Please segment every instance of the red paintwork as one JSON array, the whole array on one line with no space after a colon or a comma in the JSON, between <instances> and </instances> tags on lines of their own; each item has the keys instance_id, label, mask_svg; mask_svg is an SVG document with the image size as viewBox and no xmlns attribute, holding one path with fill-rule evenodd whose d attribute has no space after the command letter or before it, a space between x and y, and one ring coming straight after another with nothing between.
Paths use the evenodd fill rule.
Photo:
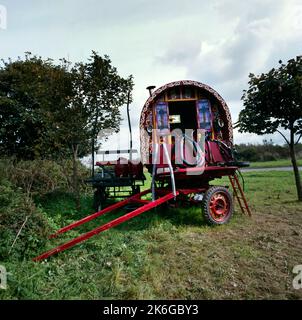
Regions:
<instances>
[{"instance_id":1,"label":"red paintwork","mask_svg":"<svg viewBox=\"0 0 302 320\"><path fill-rule=\"evenodd\" d=\"M220 192L213 194L212 198L211 196L209 207L210 207L210 213L212 217L215 221L220 222L224 220L229 215L230 211L230 202L225 193L221 192Z\"/></svg>"},{"instance_id":2,"label":"red paintwork","mask_svg":"<svg viewBox=\"0 0 302 320\"><path fill-rule=\"evenodd\" d=\"M239 167L230 166L226 167L220 166L206 166L204 167L183 168L180 168L174 171L174 174L183 173L187 174L189 172L201 172L206 173L211 171L214 172L218 172L218 174L220 174L227 175L228 173L236 171L238 168ZM167 173L162 173L165 174L169 174L169 172L165 172Z\"/></svg>"},{"instance_id":3,"label":"red paintwork","mask_svg":"<svg viewBox=\"0 0 302 320\"><path fill-rule=\"evenodd\" d=\"M234 160L229 156L231 155L221 153L218 143L214 141L206 141L205 144L205 157L206 163L214 163L212 164L219 163L224 163Z\"/></svg>"},{"instance_id":4,"label":"red paintwork","mask_svg":"<svg viewBox=\"0 0 302 320\"><path fill-rule=\"evenodd\" d=\"M228 166L230 167L216 166L207 166L205 167L181 168L174 171L174 175L178 186L182 188L188 188L191 186L195 187L197 183L197 185L201 187L208 185L208 182L216 178L220 178L224 176L234 175L238 167L234 167ZM157 175L157 180L170 181L170 176L169 172L164 172ZM196 183L193 186L192 183Z\"/></svg>"},{"instance_id":5,"label":"red paintwork","mask_svg":"<svg viewBox=\"0 0 302 320\"><path fill-rule=\"evenodd\" d=\"M58 236L60 234L68 231L74 228L92 220L106 213L117 209L122 207L144 195L150 192L150 190L145 190L145 191L130 197L124 200L114 204L104 209L86 217L67 226L58 230L55 234L53 234L48 238L54 238Z\"/></svg>"},{"instance_id":6,"label":"red paintwork","mask_svg":"<svg viewBox=\"0 0 302 320\"><path fill-rule=\"evenodd\" d=\"M96 162L96 166L109 166L114 167L115 176L118 177L126 177L130 176L138 179L143 177L143 164L140 162L135 162L121 157L117 160L111 161L102 161Z\"/></svg>"},{"instance_id":7,"label":"red paintwork","mask_svg":"<svg viewBox=\"0 0 302 320\"><path fill-rule=\"evenodd\" d=\"M152 202L151 201L147 203L141 207L133 211L111 221L97 228L65 243L55 248L48 251L33 259L33 261L39 261L47 258L59 252L63 251L100 233L104 231L120 224L142 213L150 210L174 198L173 192L168 192L167 194L160 198ZM77 226L92 220L101 215L105 213L113 210L119 207L121 207L130 202L135 202L136 197L139 199L141 196L147 194L151 190L147 190L139 194L127 199L121 202L124 204L118 203L103 210L87 217L79 221L59 230L56 235L67 231ZM177 196L179 193L177 191Z\"/></svg>"}]
</instances>

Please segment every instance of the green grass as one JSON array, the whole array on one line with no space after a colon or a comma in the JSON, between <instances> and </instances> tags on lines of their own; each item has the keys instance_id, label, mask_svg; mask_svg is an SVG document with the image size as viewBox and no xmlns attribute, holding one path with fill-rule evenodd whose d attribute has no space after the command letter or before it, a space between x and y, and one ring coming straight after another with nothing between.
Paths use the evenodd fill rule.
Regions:
<instances>
[{"instance_id":1,"label":"green grass","mask_svg":"<svg viewBox=\"0 0 302 320\"><path fill-rule=\"evenodd\" d=\"M266 168L283 167L287 167L292 166L291 161L290 159L284 159L280 160L271 161L255 162L251 162L250 165L251 168ZM302 166L302 159L298 159L300 160L297 160L299 166Z\"/></svg>"},{"instance_id":2,"label":"green grass","mask_svg":"<svg viewBox=\"0 0 302 320\"><path fill-rule=\"evenodd\" d=\"M229 224L218 227L210 227L206 225L199 208L191 207L173 209L161 208L148 212L41 263L15 260L13 256L0 264L5 265L9 273L8 280L9 289L0 291L0 299L172 299L269 299L273 298L298 299L302 298L302 292L292 288L292 269L294 265L302 263L302 205L296 201L294 178L291 172L250 172L244 174L246 193L253 212L253 217L249 218L239 213L236 205L236 212ZM67 194L56 194L40 200L40 205L57 226L62 226L91 212L91 196L82 197L82 210L79 214L73 208L73 199ZM49 241L47 249L92 228L122 213L117 213L96 219L85 226L78 228L55 241ZM213 183L224 185L228 183L227 179L220 179Z\"/></svg>"}]
</instances>

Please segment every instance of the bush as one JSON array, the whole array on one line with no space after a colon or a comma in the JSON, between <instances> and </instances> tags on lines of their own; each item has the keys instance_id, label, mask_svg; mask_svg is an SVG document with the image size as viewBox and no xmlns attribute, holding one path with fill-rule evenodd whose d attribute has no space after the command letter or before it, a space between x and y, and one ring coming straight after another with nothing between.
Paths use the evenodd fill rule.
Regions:
<instances>
[{"instance_id":1,"label":"bush","mask_svg":"<svg viewBox=\"0 0 302 320\"><path fill-rule=\"evenodd\" d=\"M1 178L0 183L0 260L4 260L11 255L18 259L30 256L38 249L44 246L45 242L50 231L50 225L44 214L40 209L36 207L31 198L21 192L21 190L15 189L10 182Z\"/></svg>"},{"instance_id":2,"label":"bush","mask_svg":"<svg viewBox=\"0 0 302 320\"><path fill-rule=\"evenodd\" d=\"M72 192L72 161L66 161L58 163L48 160L20 161L17 162L12 159L2 159L0 162L0 260L15 259L22 259L31 258L42 251L51 230L59 228L52 219L41 209L37 207L33 199L49 198L51 194L55 194L60 193L64 194ZM88 177L89 171L81 164L79 164L79 174L80 184L83 192L87 191L89 187L84 184L84 179Z\"/></svg>"},{"instance_id":3,"label":"bush","mask_svg":"<svg viewBox=\"0 0 302 320\"><path fill-rule=\"evenodd\" d=\"M289 149L287 145L276 145L269 141L264 140L262 144L243 144L235 145L236 153L236 158L241 161L249 161L253 162L262 161L271 161L285 159L289 159ZM296 154L298 159L302 157L302 144L296 144Z\"/></svg>"},{"instance_id":4,"label":"bush","mask_svg":"<svg viewBox=\"0 0 302 320\"><path fill-rule=\"evenodd\" d=\"M58 190L65 192L73 192L72 185L72 165L71 161L63 161L59 163L49 160L37 160L29 161L9 162L7 160L3 162L6 164L7 178L16 186L22 189L27 195L34 196L38 195L41 196L53 191ZM84 180L89 175L89 170L79 163L79 178L82 191L86 191L88 187L84 184Z\"/></svg>"}]
</instances>

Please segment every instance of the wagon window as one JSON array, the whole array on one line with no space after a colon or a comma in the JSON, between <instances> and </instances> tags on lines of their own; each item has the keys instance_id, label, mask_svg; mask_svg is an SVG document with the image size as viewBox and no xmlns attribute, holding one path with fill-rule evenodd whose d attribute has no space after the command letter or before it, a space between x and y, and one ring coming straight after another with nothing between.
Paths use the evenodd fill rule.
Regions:
<instances>
[{"instance_id":1,"label":"wagon window","mask_svg":"<svg viewBox=\"0 0 302 320\"><path fill-rule=\"evenodd\" d=\"M200 128L203 129L210 131L212 128L212 123L211 125L212 119L210 102L208 100L204 99L197 101L198 109L198 116L199 120Z\"/></svg>"},{"instance_id":2,"label":"wagon window","mask_svg":"<svg viewBox=\"0 0 302 320\"><path fill-rule=\"evenodd\" d=\"M168 107L167 103L163 102L159 102L155 107L156 117L156 122L157 128L161 130L164 129L168 129L169 127Z\"/></svg>"},{"instance_id":3,"label":"wagon window","mask_svg":"<svg viewBox=\"0 0 302 320\"><path fill-rule=\"evenodd\" d=\"M167 96L168 100L174 100L179 99L181 98L180 93L180 88L178 87L173 87L175 88L171 88L168 92Z\"/></svg>"},{"instance_id":4,"label":"wagon window","mask_svg":"<svg viewBox=\"0 0 302 320\"><path fill-rule=\"evenodd\" d=\"M182 92L183 99L190 99L195 97L195 96L193 88L189 87L184 87L183 90L183 94Z\"/></svg>"}]
</instances>

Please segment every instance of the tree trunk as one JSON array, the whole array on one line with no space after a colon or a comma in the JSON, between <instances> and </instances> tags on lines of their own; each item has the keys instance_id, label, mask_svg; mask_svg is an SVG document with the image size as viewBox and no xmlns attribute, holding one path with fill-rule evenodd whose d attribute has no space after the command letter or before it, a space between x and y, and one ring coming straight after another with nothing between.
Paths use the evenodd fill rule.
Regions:
<instances>
[{"instance_id":1,"label":"tree trunk","mask_svg":"<svg viewBox=\"0 0 302 320\"><path fill-rule=\"evenodd\" d=\"M75 199L76 206L76 210L80 211L80 193L79 188L78 169L78 146L77 144L72 146L73 154L73 188Z\"/></svg>"},{"instance_id":2,"label":"tree trunk","mask_svg":"<svg viewBox=\"0 0 302 320\"><path fill-rule=\"evenodd\" d=\"M94 120L92 135L92 143L91 147L92 153L92 165L91 176L94 177L95 172L94 168L95 162L95 144L97 137L97 132L96 127L97 129L97 124L99 116L99 109L97 106L96 111L96 112ZM95 101L97 101L97 97L95 97Z\"/></svg>"},{"instance_id":3,"label":"tree trunk","mask_svg":"<svg viewBox=\"0 0 302 320\"><path fill-rule=\"evenodd\" d=\"M92 158L91 176L94 177L95 173L94 167L95 163L95 152L94 141L94 137L92 140L91 150Z\"/></svg>"},{"instance_id":4,"label":"tree trunk","mask_svg":"<svg viewBox=\"0 0 302 320\"><path fill-rule=\"evenodd\" d=\"M96 152L95 147L95 143L97 138L95 132L96 130L94 129L92 137L91 149L92 157L92 163L91 172L91 176L94 177L95 173L95 156Z\"/></svg>"},{"instance_id":5,"label":"tree trunk","mask_svg":"<svg viewBox=\"0 0 302 320\"><path fill-rule=\"evenodd\" d=\"M297 163L295 151L295 147L294 134L293 130L291 130L291 134L289 146L290 151L290 155L293 168L295 177L296 186L298 198L299 201L302 201L302 188L300 175L299 170Z\"/></svg>"}]
</instances>

